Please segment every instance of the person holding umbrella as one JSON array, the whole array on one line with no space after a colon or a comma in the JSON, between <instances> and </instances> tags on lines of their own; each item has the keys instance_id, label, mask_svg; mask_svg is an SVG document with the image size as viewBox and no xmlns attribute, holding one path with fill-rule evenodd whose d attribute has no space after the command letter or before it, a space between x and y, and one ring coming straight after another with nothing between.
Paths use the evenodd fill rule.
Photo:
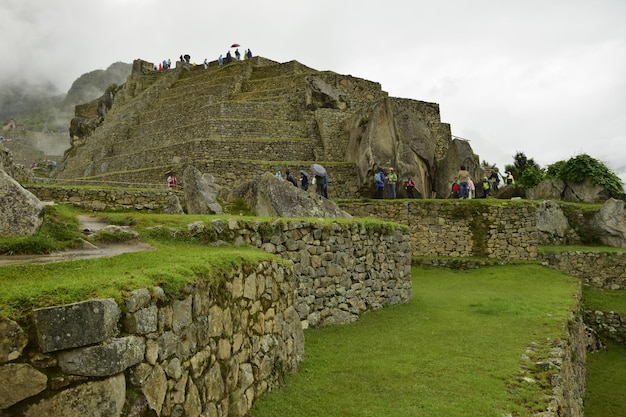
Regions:
<instances>
[{"instance_id":1,"label":"person holding umbrella","mask_svg":"<svg viewBox=\"0 0 626 417\"><path fill-rule=\"evenodd\" d=\"M327 174L326 169L322 166L318 164L312 164L310 168L315 176L316 192L317 194L323 197L325 196L325 190L327 187Z\"/></svg>"},{"instance_id":2,"label":"person holding umbrella","mask_svg":"<svg viewBox=\"0 0 626 417\"><path fill-rule=\"evenodd\" d=\"M237 58L238 62L241 58L241 55L239 51L238 50L237 48L235 51L236 60Z\"/></svg>"},{"instance_id":3,"label":"person holding umbrella","mask_svg":"<svg viewBox=\"0 0 626 417\"><path fill-rule=\"evenodd\" d=\"M302 170L300 170L301 176L301 187L304 191L308 191L308 190L309 181L308 183L309 175L306 171Z\"/></svg>"}]
</instances>

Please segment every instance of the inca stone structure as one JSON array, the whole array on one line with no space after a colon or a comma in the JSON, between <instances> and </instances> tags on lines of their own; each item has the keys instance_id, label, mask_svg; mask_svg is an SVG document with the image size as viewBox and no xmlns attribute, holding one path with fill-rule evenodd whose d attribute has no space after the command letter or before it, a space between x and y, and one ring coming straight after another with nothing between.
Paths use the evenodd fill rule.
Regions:
<instances>
[{"instance_id":1,"label":"inca stone structure","mask_svg":"<svg viewBox=\"0 0 626 417\"><path fill-rule=\"evenodd\" d=\"M296 174L315 162L323 165L329 173L330 198L352 198L373 195L372 174L380 168L394 167L401 181L411 176L416 183L416 196L427 197L446 195L460 165L465 163L476 178L481 174L478 159L466 141L452 139L449 125L441 123L438 104L389 97L378 83L328 71L317 71L295 61L280 63L258 57L221 66L213 61L206 70L201 66L157 71L151 63L136 60L127 82L116 91L109 91L99 100L76 108L76 116L71 125L72 145L57 175L63 182L131 185L164 184L164 173L170 169L180 173L189 165L214 176L216 188L231 189L241 182L266 173L289 169ZM405 191L398 187L399 197Z\"/></svg>"}]
</instances>

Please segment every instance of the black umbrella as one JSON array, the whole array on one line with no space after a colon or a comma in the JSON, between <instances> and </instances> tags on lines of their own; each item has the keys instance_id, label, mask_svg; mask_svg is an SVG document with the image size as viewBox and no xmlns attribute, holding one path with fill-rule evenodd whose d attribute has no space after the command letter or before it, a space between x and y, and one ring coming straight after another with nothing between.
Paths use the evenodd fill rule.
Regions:
<instances>
[{"instance_id":1,"label":"black umbrella","mask_svg":"<svg viewBox=\"0 0 626 417\"><path fill-rule=\"evenodd\" d=\"M314 175L323 177L326 176L327 172L325 168L321 165L317 164L312 164L310 167L310 168Z\"/></svg>"},{"instance_id":2,"label":"black umbrella","mask_svg":"<svg viewBox=\"0 0 626 417\"><path fill-rule=\"evenodd\" d=\"M307 178L311 177L310 176L306 171L302 170L300 170L300 173L306 177Z\"/></svg>"}]
</instances>

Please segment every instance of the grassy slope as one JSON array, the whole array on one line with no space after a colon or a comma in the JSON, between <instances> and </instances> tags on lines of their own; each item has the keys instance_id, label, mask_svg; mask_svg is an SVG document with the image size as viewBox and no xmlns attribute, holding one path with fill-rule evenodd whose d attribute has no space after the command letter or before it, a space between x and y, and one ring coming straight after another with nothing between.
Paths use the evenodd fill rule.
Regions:
<instances>
[{"instance_id":1,"label":"grassy slope","mask_svg":"<svg viewBox=\"0 0 626 417\"><path fill-rule=\"evenodd\" d=\"M251 411L253 417L292 416L464 416L501 416L513 399L507 395L507 386L518 377L521 356L532 342L563 335L563 325L574 302L577 285L576 281L556 271L533 265L509 267L491 267L470 271L414 268L413 300L408 304L391 307L366 315L355 324L308 330L306 334L306 357L299 373L289 378L286 386L263 397ZM537 395L529 390L519 395Z\"/></svg>"}]
</instances>

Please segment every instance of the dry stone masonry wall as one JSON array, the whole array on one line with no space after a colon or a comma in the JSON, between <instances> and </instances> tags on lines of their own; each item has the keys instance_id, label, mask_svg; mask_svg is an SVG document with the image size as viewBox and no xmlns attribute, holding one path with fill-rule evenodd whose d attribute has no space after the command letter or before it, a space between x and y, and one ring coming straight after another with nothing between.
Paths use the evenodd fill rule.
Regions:
<instances>
[{"instance_id":1,"label":"dry stone masonry wall","mask_svg":"<svg viewBox=\"0 0 626 417\"><path fill-rule=\"evenodd\" d=\"M187 289L185 295L176 299L168 299L161 288L135 290L119 304L111 299L100 299L34 310L33 315L38 343L28 344L28 337L18 324L8 319L0 321L0 331L9 346L3 343L0 359L0 415L41 416L109 416L132 415L150 410L161 416L243 416L259 395L276 385L285 374L295 370L304 353L303 331L294 306L298 284L292 268L273 261L266 261L259 264L238 267L223 288L215 288L206 283L199 283Z\"/></svg>"}]
</instances>

